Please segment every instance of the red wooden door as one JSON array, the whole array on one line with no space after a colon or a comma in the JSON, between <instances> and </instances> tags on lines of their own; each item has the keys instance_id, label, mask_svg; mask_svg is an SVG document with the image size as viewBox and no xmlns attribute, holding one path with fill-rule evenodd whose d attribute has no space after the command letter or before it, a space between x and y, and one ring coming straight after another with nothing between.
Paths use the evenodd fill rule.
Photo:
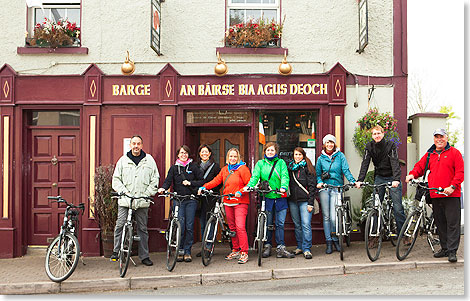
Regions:
<instances>
[{"instance_id":1,"label":"red wooden door","mask_svg":"<svg viewBox=\"0 0 470 301\"><path fill-rule=\"evenodd\" d=\"M30 198L31 214L29 240L29 245L43 245L48 243L46 239L56 236L62 223L65 209L65 205L52 202L46 197L60 195L69 202L76 204L80 203L79 197L80 193L79 187L81 170L80 161L80 141L78 129L56 129L32 129L31 132L31 200Z\"/></svg>"}]
</instances>

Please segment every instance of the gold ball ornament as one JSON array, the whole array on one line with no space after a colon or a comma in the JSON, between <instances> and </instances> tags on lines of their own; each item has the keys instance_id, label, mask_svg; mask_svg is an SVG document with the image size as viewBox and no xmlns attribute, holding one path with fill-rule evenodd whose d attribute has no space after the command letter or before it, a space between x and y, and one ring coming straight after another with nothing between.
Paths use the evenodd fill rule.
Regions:
<instances>
[{"instance_id":1,"label":"gold ball ornament","mask_svg":"<svg viewBox=\"0 0 470 301\"><path fill-rule=\"evenodd\" d=\"M292 67L287 61L285 56L282 62L279 66L278 71L281 75L288 75L292 73Z\"/></svg>"},{"instance_id":2,"label":"gold ball ornament","mask_svg":"<svg viewBox=\"0 0 470 301\"><path fill-rule=\"evenodd\" d=\"M130 75L134 73L135 69L135 65L133 61L129 59L129 53L127 50L127 56L124 63L123 63L121 67L121 71L123 75Z\"/></svg>"},{"instance_id":3,"label":"gold ball ornament","mask_svg":"<svg viewBox=\"0 0 470 301\"><path fill-rule=\"evenodd\" d=\"M228 67L224 60L222 59L221 58L219 52L217 52L218 59L218 63L216 65L214 69L215 74L218 76L224 76L228 71Z\"/></svg>"}]
</instances>

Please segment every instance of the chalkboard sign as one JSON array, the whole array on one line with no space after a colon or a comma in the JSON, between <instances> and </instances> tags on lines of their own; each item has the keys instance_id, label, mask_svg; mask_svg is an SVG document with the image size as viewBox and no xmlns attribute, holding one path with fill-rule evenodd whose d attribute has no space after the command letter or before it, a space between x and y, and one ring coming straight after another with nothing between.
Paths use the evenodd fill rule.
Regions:
<instances>
[{"instance_id":1,"label":"chalkboard sign","mask_svg":"<svg viewBox=\"0 0 470 301\"><path fill-rule=\"evenodd\" d=\"M278 129L276 132L276 142L279 146L279 157L283 159L287 162L292 160L293 151L295 147L299 146L299 130L295 129L291 130L287 130Z\"/></svg>"}]
</instances>

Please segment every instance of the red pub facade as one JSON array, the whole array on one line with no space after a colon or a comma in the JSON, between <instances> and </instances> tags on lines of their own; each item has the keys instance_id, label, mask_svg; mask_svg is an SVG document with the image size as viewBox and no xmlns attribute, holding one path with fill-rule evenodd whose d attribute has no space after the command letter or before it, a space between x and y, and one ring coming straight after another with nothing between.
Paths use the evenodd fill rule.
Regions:
<instances>
[{"instance_id":1,"label":"red pub facade","mask_svg":"<svg viewBox=\"0 0 470 301\"><path fill-rule=\"evenodd\" d=\"M340 148L344 151L344 109L346 105L346 82L353 83L347 71L338 63L326 73L286 76L267 74L212 76L182 76L168 63L157 75L106 75L93 63L81 75L18 75L7 63L0 69L1 155L3 162L1 181L0 258L23 256L30 245L47 245L48 240L58 233L65 208L48 201L47 195L60 195L76 204L82 202L87 205L81 220L79 238L84 256L96 256L101 255L100 230L92 215L95 168L101 165L114 164L127 148L127 139L136 133L144 138L144 150L155 158L161 176L160 184L175 159L175 150L179 145L187 144L194 153L200 144L206 143L212 146L216 160L223 166L228 148L237 146L251 171L260 157L262 145L258 140L259 126L263 127L267 140L280 144L280 155L287 159L292 156L293 147L301 145L314 163L321 150L321 137L327 133L335 134ZM160 231L166 228L169 206L169 201L159 198L149 213L150 251L162 251L165 247L165 240ZM321 213L312 218L313 243L322 243L324 239ZM247 223L250 245L252 241L257 206L251 201ZM293 224L289 218L286 224L288 246L295 244ZM195 224L195 235L199 238L199 227Z\"/></svg>"}]
</instances>

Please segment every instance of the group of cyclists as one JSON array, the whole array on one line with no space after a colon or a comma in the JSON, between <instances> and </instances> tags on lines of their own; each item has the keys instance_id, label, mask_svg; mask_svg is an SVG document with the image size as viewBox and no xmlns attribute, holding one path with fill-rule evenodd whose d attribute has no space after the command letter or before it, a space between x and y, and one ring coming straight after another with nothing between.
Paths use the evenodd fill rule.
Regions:
<instances>
[{"instance_id":1,"label":"group of cyclists","mask_svg":"<svg viewBox=\"0 0 470 301\"><path fill-rule=\"evenodd\" d=\"M205 227L207 213L211 210L215 202L214 197L202 197L204 190L220 191L222 195L234 195L223 199L226 221L231 231L237 234L231 238L232 251L224 257L244 265L248 260L248 237L246 229L246 220L250 200L249 193L255 186L266 185L274 191L265 195L268 225L275 225L268 228L262 256L266 258L273 254L273 231L276 245L276 258L291 258L302 254L305 259L311 259L312 236L311 221L312 215L318 213L321 206L327 255L340 250L336 229L335 204L339 191L328 187L344 185L344 178L358 188L362 187L371 159L375 168L374 179L376 184L391 183L390 196L392 200L398 234L406 218L402 203L402 186L400 182L401 174L396 144L384 140L384 129L376 125L371 131L373 140L367 144L357 181L352 174L345 156L339 149L334 136L328 133L322 140L322 151L314 166L302 147L295 147L292 160L287 162L279 157L279 146L274 142L267 142L263 148L263 157L256 164L252 172L243 161L237 148L228 149L226 156L226 165L221 168L214 160L211 146L204 144L199 147L195 160L191 159L190 147L183 145L176 150L176 163L171 166L161 187L157 189L159 175L154 159L142 150L143 142L140 136L131 137L131 150L118 161L113 177L113 189L122 194L149 196L166 193L170 188L179 195L188 195L187 199L180 204L178 217L182 227L178 261L191 262L195 219L198 209L202 234ZM453 261L458 245L456 238L455 221L446 220L446 202L439 202L439 215L436 219L442 248L434 257L449 256L449 261ZM148 202L136 203L136 215L139 237L139 259L146 265L153 265L148 255L148 237L147 228ZM432 196L432 198L453 197L460 192L460 185L463 180L463 163L455 153L455 149L450 146L454 161L458 166L453 175L438 183L444 188L445 195ZM440 144L429 151L432 158L427 168L432 171L438 169L438 165L447 160L449 149L446 132L440 129L434 134L435 146L445 140L444 149ZM284 226L288 208L295 227L296 248L292 252L286 249ZM125 218L124 210L120 209L115 230L115 246L111 260L117 261L121 234ZM412 179L423 175L422 158L406 178L407 182ZM436 176L438 172L430 173L430 188ZM119 200L119 207L126 207L125 201ZM385 192L384 188L379 192L382 200ZM457 219L454 206L452 219ZM460 226L460 207L458 221ZM200 251L196 256L202 256Z\"/></svg>"}]
</instances>

